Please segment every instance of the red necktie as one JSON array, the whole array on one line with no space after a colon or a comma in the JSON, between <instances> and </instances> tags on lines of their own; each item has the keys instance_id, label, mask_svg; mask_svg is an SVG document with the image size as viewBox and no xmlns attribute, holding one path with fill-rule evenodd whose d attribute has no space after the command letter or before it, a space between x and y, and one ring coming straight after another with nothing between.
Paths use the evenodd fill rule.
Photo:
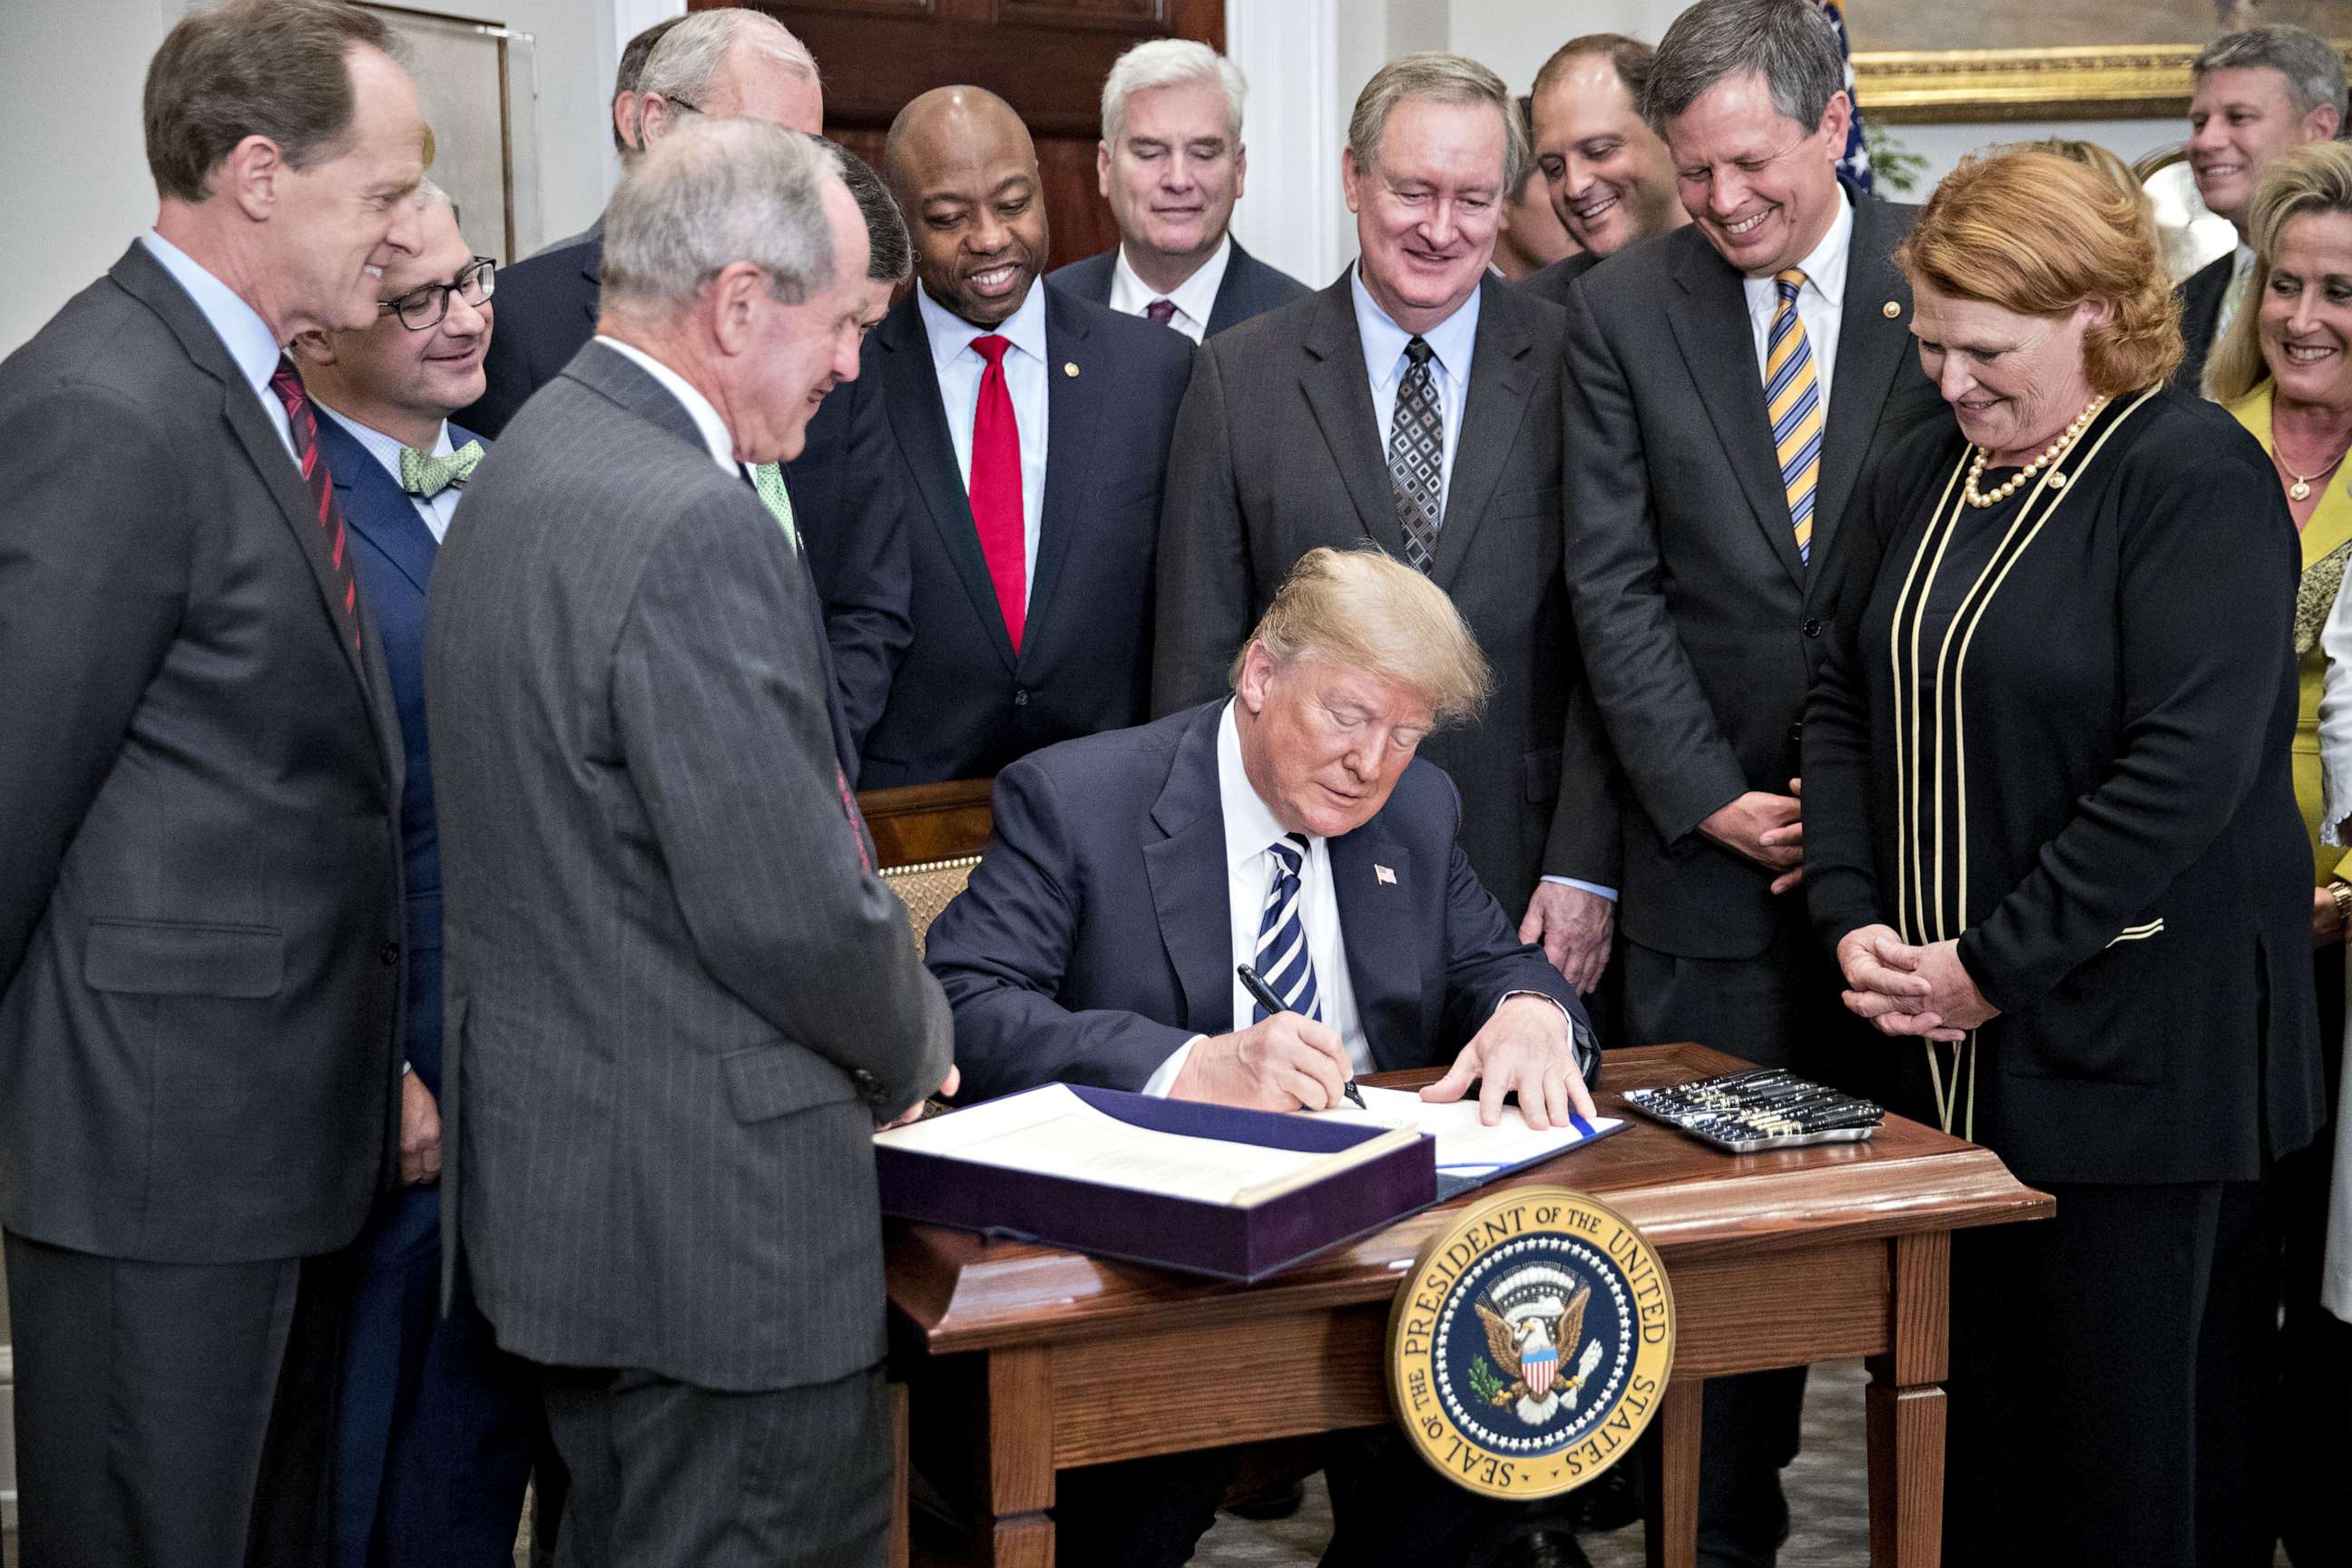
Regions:
<instances>
[{"instance_id":1,"label":"red necktie","mask_svg":"<svg viewBox=\"0 0 2352 1568\"><path fill-rule=\"evenodd\" d=\"M1002 363L1010 340L993 333L975 338L971 346L986 363L980 384L972 434L969 498L979 539L1013 650L1019 652L1025 621L1025 552L1022 462L1018 426Z\"/></svg>"},{"instance_id":2,"label":"red necktie","mask_svg":"<svg viewBox=\"0 0 2352 1568\"><path fill-rule=\"evenodd\" d=\"M328 551L335 593L337 622L357 652L362 645L355 582L346 551L344 521L335 504L328 465L317 447L318 424L291 359L282 355L268 384L287 409L292 446Z\"/></svg>"}]
</instances>

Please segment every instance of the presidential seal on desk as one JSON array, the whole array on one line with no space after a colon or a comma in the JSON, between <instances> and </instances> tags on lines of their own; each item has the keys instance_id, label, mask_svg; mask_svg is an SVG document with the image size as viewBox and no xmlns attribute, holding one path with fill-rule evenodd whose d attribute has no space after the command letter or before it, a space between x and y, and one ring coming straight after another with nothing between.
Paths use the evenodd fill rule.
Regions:
<instances>
[{"instance_id":1,"label":"presidential seal on desk","mask_svg":"<svg viewBox=\"0 0 2352 1568\"><path fill-rule=\"evenodd\" d=\"M1591 1480L1625 1455L1659 1408L1675 1350L1673 1296L1655 1250L1622 1215L1587 1195L1557 1187L1513 1188L1475 1204L1424 1246L1393 1300L1387 1363L1391 1396L1402 1427L1425 1459L1458 1485L1485 1495L1526 1500L1554 1496Z\"/></svg>"}]
</instances>

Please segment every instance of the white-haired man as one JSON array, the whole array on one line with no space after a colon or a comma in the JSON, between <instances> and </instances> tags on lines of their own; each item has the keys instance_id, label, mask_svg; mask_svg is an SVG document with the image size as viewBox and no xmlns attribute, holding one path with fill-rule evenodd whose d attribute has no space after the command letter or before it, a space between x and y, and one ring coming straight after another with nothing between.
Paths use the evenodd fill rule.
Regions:
<instances>
[{"instance_id":1,"label":"white-haired man","mask_svg":"<svg viewBox=\"0 0 2352 1568\"><path fill-rule=\"evenodd\" d=\"M757 118L810 136L822 133L823 90L814 58L798 38L772 17L748 8L730 7L694 13L668 26L651 48L627 105L616 88L615 129L625 110L634 121L639 155L687 120L706 116ZM558 374L588 341L598 316L604 255L604 218L572 243L541 251L500 275L499 325L486 366L484 395L457 416L467 427L495 438L527 398Z\"/></svg>"},{"instance_id":2,"label":"white-haired man","mask_svg":"<svg viewBox=\"0 0 2352 1568\"><path fill-rule=\"evenodd\" d=\"M1246 86L1241 69L1206 45L1171 37L1138 44L1117 59L1102 88L1097 187L1111 205L1121 237L1119 246L1051 272L1046 282L1083 299L1172 328L1196 342L1308 292L1304 284L1250 256L1229 234L1234 206L1244 192L1247 159L1241 134Z\"/></svg>"},{"instance_id":3,"label":"white-haired man","mask_svg":"<svg viewBox=\"0 0 2352 1568\"><path fill-rule=\"evenodd\" d=\"M757 494L744 466L790 459L829 381L856 375L868 261L865 219L818 142L746 118L686 124L647 150L613 197L600 333L519 416L474 476L436 566L426 624L426 679L444 871L448 1050L444 1104L459 1142L443 1154L477 1297L502 1347L538 1363L551 1431L571 1474L562 1550L573 1563L879 1564L889 1514L879 1215L867 1142L874 1125L948 1080L950 1019L916 960L896 898L879 882L831 740L820 627L797 542Z\"/></svg>"}]
</instances>

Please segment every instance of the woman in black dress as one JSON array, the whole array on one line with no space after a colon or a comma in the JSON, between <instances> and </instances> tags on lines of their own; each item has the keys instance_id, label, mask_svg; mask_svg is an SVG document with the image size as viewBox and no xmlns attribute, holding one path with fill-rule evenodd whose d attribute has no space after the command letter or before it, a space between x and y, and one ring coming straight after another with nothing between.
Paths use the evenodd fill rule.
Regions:
<instances>
[{"instance_id":1,"label":"woman in black dress","mask_svg":"<svg viewBox=\"0 0 2352 1568\"><path fill-rule=\"evenodd\" d=\"M1916 1109L1999 1152L2021 1178L2057 1195L2056 1218L1955 1237L1946 1505L1947 1563L2192 1565L2198 1489L2199 1326L2221 1236L2222 1190L2309 1140L2322 1118L2308 956L2308 860L2288 767L2297 695L2291 631L2299 563L2295 531L2262 448L2225 410L2164 388L2181 349L2176 316L2147 221L2127 195L2078 164L2026 152L1962 164L1939 188L1895 258L1913 285L1918 352L1956 416L1919 432L1870 474L1837 543L1847 568L1833 647L1803 727L1808 901L1846 977L1846 1005L1888 1036L1915 1037Z\"/></svg>"}]
</instances>

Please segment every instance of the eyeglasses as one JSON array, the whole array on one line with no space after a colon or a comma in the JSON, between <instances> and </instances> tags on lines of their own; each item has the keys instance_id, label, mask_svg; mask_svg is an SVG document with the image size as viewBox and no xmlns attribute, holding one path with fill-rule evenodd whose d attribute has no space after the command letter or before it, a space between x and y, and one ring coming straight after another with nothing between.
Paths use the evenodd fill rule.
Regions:
<instances>
[{"instance_id":1,"label":"eyeglasses","mask_svg":"<svg viewBox=\"0 0 2352 1568\"><path fill-rule=\"evenodd\" d=\"M394 300L380 302L379 313L396 315L404 328L413 331L429 331L438 326L446 317L452 292L469 304L478 306L490 299L495 290L495 260L490 258L477 256L450 282L422 285Z\"/></svg>"},{"instance_id":2,"label":"eyeglasses","mask_svg":"<svg viewBox=\"0 0 2352 1568\"><path fill-rule=\"evenodd\" d=\"M706 110L697 104L675 94L656 91L646 96L656 97L674 108L683 110L695 114L707 114Z\"/></svg>"}]
</instances>

